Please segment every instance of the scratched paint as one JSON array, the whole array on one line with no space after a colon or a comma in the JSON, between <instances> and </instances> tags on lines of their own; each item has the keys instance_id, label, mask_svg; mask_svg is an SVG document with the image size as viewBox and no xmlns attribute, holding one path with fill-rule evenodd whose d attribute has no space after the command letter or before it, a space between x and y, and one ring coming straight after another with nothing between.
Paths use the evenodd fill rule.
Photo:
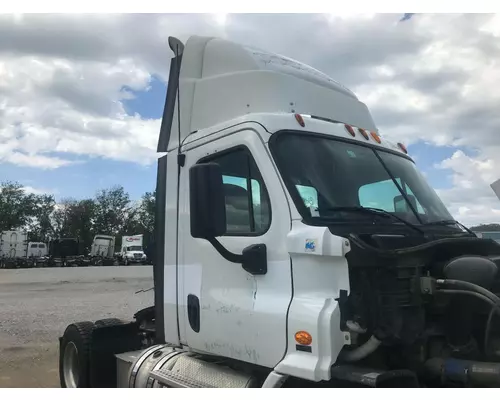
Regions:
<instances>
[{"instance_id":1,"label":"scratched paint","mask_svg":"<svg viewBox=\"0 0 500 400\"><path fill-rule=\"evenodd\" d=\"M216 313L229 314L231 313L240 311L240 307L233 305L228 305L222 304L216 309Z\"/></svg>"},{"instance_id":2,"label":"scratched paint","mask_svg":"<svg viewBox=\"0 0 500 400\"><path fill-rule=\"evenodd\" d=\"M251 277L253 278L253 287L252 304L252 310L255 310L256 301L257 297L257 291L258 289L257 285L257 281L255 277Z\"/></svg>"},{"instance_id":3,"label":"scratched paint","mask_svg":"<svg viewBox=\"0 0 500 400\"><path fill-rule=\"evenodd\" d=\"M258 363L260 357L258 352L252 347L245 345L241 348L227 343L214 342L210 343L205 342L204 347L206 351L219 354L228 356L232 358L236 358L241 360L245 360L249 362Z\"/></svg>"}]
</instances>

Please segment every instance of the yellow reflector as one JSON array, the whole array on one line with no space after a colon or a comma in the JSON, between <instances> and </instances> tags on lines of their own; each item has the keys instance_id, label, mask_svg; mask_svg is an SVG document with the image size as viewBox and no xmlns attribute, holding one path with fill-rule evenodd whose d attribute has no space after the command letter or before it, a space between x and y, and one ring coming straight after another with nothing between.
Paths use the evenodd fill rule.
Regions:
<instances>
[{"instance_id":1,"label":"yellow reflector","mask_svg":"<svg viewBox=\"0 0 500 400\"><path fill-rule=\"evenodd\" d=\"M380 144L381 142L381 140L379 136L376 132L371 132L371 135L374 140L378 143Z\"/></svg>"}]
</instances>

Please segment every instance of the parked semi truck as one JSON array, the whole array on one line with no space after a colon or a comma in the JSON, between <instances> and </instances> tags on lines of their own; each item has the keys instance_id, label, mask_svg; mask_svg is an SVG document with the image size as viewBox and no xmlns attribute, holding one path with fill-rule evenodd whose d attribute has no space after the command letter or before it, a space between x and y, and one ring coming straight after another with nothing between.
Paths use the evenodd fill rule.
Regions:
<instances>
[{"instance_id":1,"label":"parked semi truck","mask_svg":"<svg viewBox=\"0 0 500 400\"><path fill-rule=\"evenodd\" d=\"M348 89L313 68L290 59L220 39L193 36L184 45L174 37L168 40L174 55L171 62L168 88L158 145L159 158L157 171L154 282L154 305L137 312L129 322L115 319L75 322L67 327L60 339L60 382L63 387L272 387L358 386L367 387L482 386L500 387L499 279L500 244L478 237L454 219L412 161L404 145L387 140L379 132L367 107Z\"/></svg>"},{"instance_id":2,"label":"parked semi truck","mask_svg":"<svg viewBox=\"0 0 500 400\"><path fill-rule=\"evenodd\" d=\"M63 237L55 239L49 241L49 256L48 267L78 267L89 266L91 263L90 256L85 251L83 242L78 238Z\"/></svg>"},{"instance_id":3,"label":"parked semi truck","mask_svg":"<svg viewBox=\"0 0 500 400\"><path fill-rule=\"evenodd\" d=\"M28 235L26 231L20 230L0 231L0 268L24 268L45 266L48 261L48 253L47 244L42 242L28 242Z\"/></svg>"},{"instance_id":4,"label":"parked semi truck","mask_svg":"<svg viewBox=\"0 0 500 400\"><path fill-rule=\"evenodd\" d=\"M40 242L29 242L27 248L27 257L30 258L46 258L48 255L48 248L46 243Z\"/></svg>"},{"instance_id":5,"label":"parked semi truck","mask_svg":"<svg viewBox=\"0 0 500 400\"><path fill-rule=\"evenodd\" d=\"M27 260L28 241L26 232L21 230L0 231L0 268L19 268L27 265L28 259Z\"/></svg>"},{"instance_id":6,"label":"parked semi truck","mask_svg":"<svg viewBox=\"0 0 500 400\"><path fill-rule=\"evenodd\" d=\"M10 231L2 231L0 234L0 252L1 256L9 258L16 258L27 257L27 245L28 243L27 234L25 231L17 230L12 230Z\"/></svg>"},{"instance_id":7,"label":"parked semi truck","mask_svg":"<svg viewBox=\"0 0 500 400\"><path fill-rule=\"evenodd\" d=\"M119 251L115 253L115 236L103 235L95 235L91 248L90 256L92 265L125 265L142 263L140 264L146 264L147 260L146 256L143 250L143 234L135 235L122 236Z\"/></svg>"},{"instance_id":8,"label":"parked semi truck","mask_svg":"<svg viewBox=\"0 0 500 400\"><path fill-rule=\"evenodd\" d=\"M91 265L98 266L103 266L118 265L119 261L117 257L115 257L115 238L114 236L98 234L94 236L89 255L91 263Z\"/></svg>"}]
</instances>

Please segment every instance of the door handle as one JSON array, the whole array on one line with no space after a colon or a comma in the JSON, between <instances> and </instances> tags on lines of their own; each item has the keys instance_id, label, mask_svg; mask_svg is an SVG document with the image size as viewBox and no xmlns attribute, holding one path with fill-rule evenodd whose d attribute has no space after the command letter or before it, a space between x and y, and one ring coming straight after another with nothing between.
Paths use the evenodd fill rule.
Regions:
<instances>
[{"instance_id":1,"label":"door handle","mask_svg":"<svg viewBox=\"0 0 500 400\"><path fill-rule=\"evenodd\" d=\"M189 324L194 332L199 333L200 329L200 305L199 298L193 294L189 294L187 298L187 308Z\"/></svg>"}]
</instances>

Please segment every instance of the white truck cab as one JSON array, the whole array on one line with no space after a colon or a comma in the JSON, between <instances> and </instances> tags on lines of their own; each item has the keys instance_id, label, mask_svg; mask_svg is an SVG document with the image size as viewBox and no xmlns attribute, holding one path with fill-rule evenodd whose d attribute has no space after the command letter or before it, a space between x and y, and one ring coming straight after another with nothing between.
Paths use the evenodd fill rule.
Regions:
<instances>
[{"instance_id":1,"label":"white truck cab","mask_svg":"<svg viewBox=\"0 0 500 400\"><path fill-rule=\"evenodd\" d=\"M115 246L115 236L106 235L98 234L100 235L95 235L91 247L90 256L97 257L103 257L112 258L114 254Z\"/></svg>"},{"instance_id":2,"label":"white truck cab","mask_svg":"<svg viewBox=\"0 0 500 400\"><path fill-rule=\"evenodd\" d=\"M142 235L123 236L122 241L120 255L125 265L133 263L146 263L146 256L143 249L143 235Z\"/></svg>"},{"instance_id":3,"label":"white truck cab","mask_svg":"<svg viewBox=\"0 0 500 400\"><path fill-rule=\"evenodd\" d=\"M462 327L465 308L472 317L484 312L443 289L452 282L470 281L468 290L496 274L500 245L477 237L453 219L441 201L416 168L404 145L391 143L379 133L367 107L352 92L319 71L295 61L219 39L194 36L184 45L173 37L168 41L176 57L172 59L166 101L157 151L165 154L159 159L157 179L156 256L154 267L155 305L136 314L134 323L83 322L70 325L61 339L61 386L191 387L372 386L418 386L436 381L441 385L456 378L493 385L500 385L500 365L474 377L461 372L485 365L468 355L457 364L446 349L453 348L462 355L474 332ZM90 371L74 369L71 355L83 336L92 337L93 349L79 349L77 355ZM443 367L454 363L456 376ZM463 265L475 265L473 277ZM434 303L438 291L444 303Z\"/></svg>"},{"instance_id":4,"label":"white truck cab","mask_svg":"<svg viewBox=\"0 0 500 400\"><path fill-rule=\"evenodd\" d=\"M48 253L48 251L47 244L42 242L30 242L28 243L27 256L29 258L36 258L47 257Z\"/></svg>"}]
</instances>

